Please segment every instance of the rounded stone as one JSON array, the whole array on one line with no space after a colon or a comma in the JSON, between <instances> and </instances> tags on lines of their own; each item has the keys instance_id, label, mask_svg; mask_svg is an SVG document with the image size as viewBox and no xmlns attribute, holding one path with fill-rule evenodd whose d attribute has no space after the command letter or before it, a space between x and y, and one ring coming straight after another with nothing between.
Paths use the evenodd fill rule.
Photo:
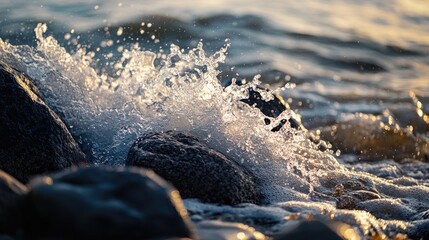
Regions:
<instances>
[{"instance_id":1,"label":"rounded stone","mask_svg":"<svg viewBox=\"0 0 429 240\"><path fill-rule=\"evenodd\" d=\"M13 176L19 180L25 182L32 176L60 170L75 165L87 163L85 156L81 151L69 132L66 126L61 120L43 101L38 95L38 90L32 83L28 76L21 73L5 64L0 61L0 168Z\"/></svg>"},{"instance_id":2,"label":"rounded stone","mask_svg":"<svg viewBox=\"0 0 429 240\"><path fill-rule=\"evenodd\" d=\"M31 236L32 239L128 239L193 238L193 230L178 192L150 170L129 168L92 167L80 169L64 171L55 175L40 177L30 182L31 191L27 195L25 200L26 214L24 226L26 236Z\"/></svg>"},{"instance_id":3,"label":"rounded stone","mask_svg":"<svg viewBox=\"0 0 429 240\"><path fill-rule=\"evenodd\" d=\"M19 227L19 225L20 205L23 199L23 195L28 192L27 187L14 178L8 174L0 170L0 234L8 233L13 235Z\"/></svg>"},{"instance_id":4,"label":"rounded stone","mask_svg":"<svg viewBox=\"0 0 429 240\"><path fill-rule=\"evenodd\" d=\"M205 202L226 204L233 205L240 203L259 203L261 199L260 191L253 176L246 169L216 150L210 148L192 136L183 133L171 131L161 133L148 133L137 139L130 150L126 161L126 165L143 167L151 169L176 187L184 198L197 198Z\"/></svg>"}]
</instances>

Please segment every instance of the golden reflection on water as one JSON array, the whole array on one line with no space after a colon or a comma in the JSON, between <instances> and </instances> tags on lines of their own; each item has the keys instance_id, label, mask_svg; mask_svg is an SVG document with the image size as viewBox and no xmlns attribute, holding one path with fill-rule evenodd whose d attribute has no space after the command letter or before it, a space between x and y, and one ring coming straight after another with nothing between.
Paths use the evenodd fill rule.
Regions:
<instances>
[{"instance_id":1,"label":"golden reflection on water","mask_svg":"<svg viewBox=\"0 0 429 240\"><path fill-rule=\"evenodd\" d=\"M368 37L379 42L386 43L395 43L399 45L418 44L429 44L429 32L424 24L418 24L421 18L426 18L429 14L429 3L424 1L409 0L405 1L388 1L378 3L384 7L374 7L374 3L367 2L351 4L347 1L329 1L333 4L327 4L319 3L321 9L325 9L329 8L329 10L325 10L329 15L328 17L337 28L356 34L357 36Z\"/></svg>"},{"instance_id":2,"label":"golden reflection on water","mask_svg":"<svg viewBox=\"0 0 429 240\"><path fill-rule=\"evenodd\" d=\"M409 94L414 103L416 107L416 111L418 116L427 124L429 125L429 114L428 116L425 112L424 114L423 107L424 107L421 101L417 98L416 94L412 91L410 91Z\"/></svg>"},{"instance_id":3,"label":"golden reflection on water","mask_svg":"<svg viewBox=\"0 0 429 240\"><path fill-rule=\"evenodd\" d=\"M334 227L336 231L343 239L350 240L359 240L360 238L358 234L355 229L350 226L346 224L335 224Z\"/></svg>"}]
</instances>

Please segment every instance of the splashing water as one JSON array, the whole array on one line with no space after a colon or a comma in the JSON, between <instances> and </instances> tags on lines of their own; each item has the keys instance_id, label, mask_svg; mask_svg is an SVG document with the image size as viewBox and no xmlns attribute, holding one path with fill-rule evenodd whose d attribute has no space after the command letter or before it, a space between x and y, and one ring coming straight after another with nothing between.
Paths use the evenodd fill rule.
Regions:
<instances>
[{"instance_id":1,"label":"splashing water","mask_svg":"<svg viewBox=\"0 0 429 240\"><path fill-rule=\"evenodd\" d=\"M262 180L270 178L270 186L273 182L280 187L290 187L289 184L296 185L307 193L311 191L313 183L317 182L317 174L323 174L323 170L341 168L334 158L328 154L320 152L306 139L305 133L286 126L278 132L270 131L280 119L288 119L295 114L291 111L285 111L276 119L270 119L273 124L265 125L263 119L267 118L259 110L240 101L249 97L249 88L258 91L258 76L248 83L240 85L235 82L224 88L217 77L219 64L224 62L230 44L227 39L224 47L211 56L206 56L201 41L197 47L186 52L175 45L171 45L170 52L156 68L153 63L157 54L136 48L124 51L121 59L114 65L120 77L114 78L98 74L91 66L93 53L80 49L73 55L66 52L53 37L43 37L48 26L40 24L35 29L38 44L36 50L23 46L15 46L2 42L1 47L6 59L35 79L48 104L58 111L70 126L72 132L85 147L91 151L96 164L122 164L130 145L141 134L148 131L161 131L174 130L188 132L207 142L210 146L219 150L247 166L250 170L257 171L265 170L258 174ZM263 99L267 101L273 99L274 91L260 91ZM285 171L295 176L285 180Z\"/></svg>"},{"instance_id":2,"label":"splashing water","mask_svg":"<svg viewBox=\"0 0 429 240\"><path fill-rule=\"evenodd\" d=\"M235 78L228 87L223 87L217 77L220 72L217 67L225 61L230 43L226 41L224 47L211 56L207 56L200 41L197 47L186 52L175 45L171 45L169 54L161 58L155 53L142 50L136 46L122 52L122 57L112 65L118 77L98 73L93 67L94 53L81 48L73 54L68 53L53 37L44 37L48 26L40 24L35 28L37 47L15 46L0 40L0 59L28 74L36 83L49 106L56 110L69 126L72 133L82 145L84 150L92 156L95 165L100 164L122 165L128 150L138 136L149 131L160 132L170 130L189 132L243 165L253 172L260 181L266 201L288 211L293 208L308 212L336 214L335 219L359 226L363 235L375 230L380 235L386 229L400 231L414 224L394 221L376 221L370 212L381 218L406 220L410 219L423 220L422 209L429 209L429 187L417 183L411 184L406 178L396 181L388 181L366 173L351 171L338 162L329 151L322 152L307 137L305 130L298 130L286 125L276 132L271 131L281 120L296 117L294 111L286 110L276 118L270 118L271 125L264 125L265 115L259 110L240 101L249 97L249 89L259 92L264 100L272 100L275 91L258 89L258 76L248 83L238 85ZM360 196L375 194L381 197L355 203L351 207L369 211L345 210L335 210L336 201L349 197L349 191ZM381 211L387 206L395 206L396 216L384 216ZM197 203L187 208L200 208ZM320 210L329 205L328 210Z\"/></svg>"}]
</instances>

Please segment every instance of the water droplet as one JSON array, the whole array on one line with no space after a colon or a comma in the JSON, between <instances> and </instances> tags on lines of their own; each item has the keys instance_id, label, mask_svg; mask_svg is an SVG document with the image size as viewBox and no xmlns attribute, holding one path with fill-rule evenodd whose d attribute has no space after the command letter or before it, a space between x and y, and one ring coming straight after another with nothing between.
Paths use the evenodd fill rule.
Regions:
<instances>
[{"instance_id":1,"label":"water droplet","mask_svg":"<svg viewBox=\"0 0 429 240\"><path fill-rule=\"evenodd\" d=\"M118 35L116 36L121 36L123 33L123 27L119 27L116 34Z\"/></svg>"},{"instance_id":2,"label":"water droplet","mask_svg":"<svg viewBox=\"0 0 429 240\"><path fill-rule=\"evenodd\" d=\"M340 150L336 150L335 154L338 158L341 154L341 151Z\"/></svg>"}]
</instances>

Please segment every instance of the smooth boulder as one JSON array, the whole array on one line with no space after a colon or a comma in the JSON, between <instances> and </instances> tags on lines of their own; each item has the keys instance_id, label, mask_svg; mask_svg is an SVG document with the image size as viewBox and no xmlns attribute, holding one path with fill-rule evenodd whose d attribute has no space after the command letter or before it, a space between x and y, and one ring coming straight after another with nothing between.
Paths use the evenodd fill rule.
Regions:
<instances>
[{"instance_id":1,"label":"smooth boulder","mask_svg":"<svg viewBox=\"0 0 429 240\"><path fill-rule=\"evenodd\" d=\"M126 165L143 167L148 168L153 170L162 177L171 182L180 192L183 198L197 198L205 202L234 205L240 203L260 203L261 199L261 194L253 176L244 168L217 151L208 147L197 139L183 133L171 131L161 133L148 133L137 139L129 151L126 161Z\"/></svg>"},{"instance_id":2,"label":"smooth boulder","mask_svg":"<svg viewBox=\"0 0 429 240\"><path fill-rule=\"evenodd\" d=\"M26 195L25 204L26 217L23 224L25 233L27 238L36 239L100 239L106 240L112 239L155 239L178 238L193 238L193 230L178 192L154 173L149 170L133 168L91 167L64 171L54 175L40 177L31 181L29 185L32 190Z\"/></svg>"},{"instance_id":3,"label":"smooth boulder","mask_svg":"<svg viewBox=\"0 0 429 240\"><path fill-rule=\"evenodd\" d=\"M28 188L17 180L8 174L0 170L0 234L8 233L11 234L15 234L18 230L20 210L21 205L24 195L28 192Z\"/></svg>"},{"instance_id":4,"label":"smooth boulder","mask_svg":"<svg viewBox=\"0 0 429 240\"><path fill-rule=\"evenodd\" d=\"M43 174L64 169L74 165L87 163L84 155L78 145L72 137L66 126L61 120L43 101L39 96L37 89L28 77L0 61L0 168L13 176L19 180L25 182L34 175Z\"/></svg>"}]
</instances>

